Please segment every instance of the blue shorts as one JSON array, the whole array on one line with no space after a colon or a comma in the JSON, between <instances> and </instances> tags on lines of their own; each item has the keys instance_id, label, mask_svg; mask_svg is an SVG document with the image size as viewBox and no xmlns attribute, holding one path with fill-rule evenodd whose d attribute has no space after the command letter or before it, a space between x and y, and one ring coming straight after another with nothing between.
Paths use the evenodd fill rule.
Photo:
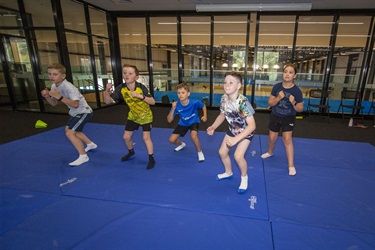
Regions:
<instances>
[{"instance_id":1,"label":"blue shorts","mask_svg":"<svg viewBox=\"0 0 375 250\"><path fill-rule=\"evenodd\" d=\"M84 125L92 118L93 114L92 112L90 113L77 114L76 116L70 118L67 125L71 131L72 130L78 132L82 132Z\"/></svg>"}]
</instances>

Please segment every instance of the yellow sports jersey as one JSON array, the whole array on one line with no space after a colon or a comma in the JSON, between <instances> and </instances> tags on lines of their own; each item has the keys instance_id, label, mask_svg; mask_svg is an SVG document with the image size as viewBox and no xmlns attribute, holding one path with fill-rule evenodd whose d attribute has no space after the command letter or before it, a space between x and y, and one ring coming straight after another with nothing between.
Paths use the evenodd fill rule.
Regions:
<instances>
[{"instance_id":1,"label":"yellow sports jersey","mask_svg":"<svg viewBox=\"0 0 375 250\"><path fill-rule=\"evenodd\" d=\"M149 104L144 101L138 98L131 96L131 91L127 87L125 83L117 86L115 90L111 95L112 98L116 103L125 102L129 108L128 119L133 121L141 125L145 124L152 123L153 119L153 115ZM139 93L139 94L147 96L151 96L147 88L143 84L136 82L135 88L135 92Z\"/></svg>"}]
</instances>

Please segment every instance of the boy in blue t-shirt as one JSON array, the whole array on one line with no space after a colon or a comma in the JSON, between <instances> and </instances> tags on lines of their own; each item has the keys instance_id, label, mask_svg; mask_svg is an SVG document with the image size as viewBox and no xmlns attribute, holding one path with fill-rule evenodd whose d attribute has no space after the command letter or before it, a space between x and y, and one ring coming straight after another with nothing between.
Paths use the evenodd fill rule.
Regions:
<instances>
[{"instance_id":1,"label":"boy in blue t-shirt","mask_svg":"<svg viewBox=\"0 0 375 250\"><path fill-rule=\"evenodd\" d=\"M206 105L202 102L197 100L193 100L189 99L190 93L190 89L188 85L184 83L182 83L177 86L177 93L179 100L172 103L172 107L167 117L168 123L172 122L176 114L178 114L180 118L177 126L174 130L169 139L171 143L178 145L175 149L176 152L184 148L186 144L178 139L180 136L184 137L186 133L190 130L190 135L193 142L197 150L198 154L198 158L199 162L203 162L205 160L198 137L198 133L200 121L198 111L198 109L202 109L203 113L201 120L206 123L207 119L207 110Z\"/></svg>"}]
</instances>

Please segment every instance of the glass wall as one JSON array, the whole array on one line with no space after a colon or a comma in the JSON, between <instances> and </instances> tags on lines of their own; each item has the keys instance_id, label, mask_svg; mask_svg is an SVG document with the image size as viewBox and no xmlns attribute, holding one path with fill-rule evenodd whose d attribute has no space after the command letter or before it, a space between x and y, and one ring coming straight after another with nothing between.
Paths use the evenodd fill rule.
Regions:
<instances>
[{"instance_id":1,"label":"glass wall","mask_svg":"<svg viewBox=\"0 0 375 250\"><path fill-rule=\"evenodd\" d=\"M110 13L118 23L107 23L107 13L82 1L60 0L61 6L50 0L41 0L37 2L30 0L13 1L5 0L1 2L0 29L2 50L8 63L2 66L1 101L7 104L15 103L16 109L51 110L48 105L43 105L43 101L38 93L43 86L50 86L46 69L48 64L58 61L67 65L69 78L83 93L93 108L103 107L102 91L107 82L113 82L112 69L120 73L123 62L136 65L140 71L140 81L153 91L156 101L167 102L177 99L175 86L182 81L191 85L191 97L203 101L209 106L218 106L223 92L222 84L224 73L232 70L241 72L244 78L243 91L256 105L258 109L268 109L267 101L273 85L282 80L282 66L289 61L298 65L298 76L295 83L303 90L304 98L308 98L309 89L322 88L330 90L332 113L337 108L342 89L354 89L361 93L361 101L368 111L374 87L374 70L373 47L374 17L366 14L344 12L299 12L294 15L289 12L217 13L176 12L172 13L160 12L146 13ZM20 84L12 82L12 71L18 69L15 81L24 80L27 91L21 91ZM23 5L27 13L18 13L18 4ZM116 51L116 55L111 55L112 51ZM21 94L28 92L27 96Z\"/></svg>"},{"instance_id":2,"label":"glass wall","mask_svg":"<svg viewBox=\"0 0 375 250\"><path fill-rule=\"evenodd\" d=\"M120 42L121 58L122 64L131 64L136 65L140 73L138 81L142 83L150 89L149 80L149 75L147 61L147 41L146 22L146 18L118 18L118 30L120 38Z\"/></svg>"},{"instance_id":3,"label":"glass wall","mask_svg":"<svg viewBox=\"0 0 375 250\"><path fill-rule=\"evenodd\" d=\"M294 35L296 16L292 16L288 15L284 16L260 15L259 20L259 28L256 61L252 66L256 73L255 88L255 95L254 99L258 109L268 109L268 98L275 83L282 81L282 68L284 64L293 61L293 45Z\"/></svg>"},{"instance_id":4,"label":"glass wall","mask_svg":"<svg viewBox=\"0 0 375 250\"><path fill-rule=\"evenodd\" d=\"M182 53L184 57L183 64L183 69L182 76L183 82L188 83L191 87L191 91L190 98L191 98L203 101L207 105L209 105L210 99L210 66L211 62L210 58L211 54L210 52L211 26L210 16L181 16L181 33Z\"/></svg>"},{"instance_id":5,"label":"glass wall","mask_svg":"<svg viewBox=\"0 0 375 250\"><path fill-rule=\"evenodd\" d=\"M329 80L329 84L332 90L331 103L334 111L338 110L339 103L341 98L341 92L344 90L354 90L360 92L362 82L366 82L363 73L363 68L368 57L372 55L365 53L366 44L370 42L370 31L371 17L361 16L341 16L339 20L338 29L333 59L333 71ZM362 103L366 108L365 111L369 109L372 99L372 92L374 81L369 79L365 87Z\"/></svg>"},{"instance_id":6,"label":"glass wall","mask_svg":"<svg viewBox=\"0 0 375 250\"><path fill-rule=\"evenodd\" d=\"M156 102L163 102L168 103L173 100L177 100L175 93L175 87L178 82L178 60L177 29L177 16L172 17L151 17L150 19L152 62L153 62L154 96Z\"/></svg>"},{"instance_id":7,"label":"glass wall","mask_svg":"<svg viewBox=\"0 0 375 250\"><path fill-rule=\"evenodd\" d=\"M44 87L50 87L47 71L47 66L52 63L59 62L64 64L67 68L67 79L77 86L93 108L102 107L102 99L98 92L103 89L103 85L112 78L112 68L110 54L106 13L78 2L69 0L61 0L61 7L51 0L41 0L37 2L29 0L17 1L6 0L0 4L6 7L14 8L13 15L1 16L1 27L8 22L12 29L7 28L5 33L1 28L2 42L1 46L11 48L7 62L10 67L6 67L1 74L5 75L7 89L2 88L1 93L8 94L9 98L0 98L6 105L14 99L13 109L22 110L41 110L55 112L67 112L66 105L58 105L58 107L52 107L44 102L40 94L40 89ZM21 64L16 75L20 78L25 78L20 86L19 79L12 79L13 64ZM23 4L26 11L24 16L17 13L18 3ZM55 21L65 29L55 28ZM2 9L2 13L12 11L7 9ZM27 91L19 91L21 85ZM86 20L90 20L90 25L86 25ZM23 56L21 61L19 56L21 52ZM25 20L20 19L25 16ZM5 38L3 34L8 34ZM18 94L22 92L27 94Z\"/></svg>"}]
</instances>

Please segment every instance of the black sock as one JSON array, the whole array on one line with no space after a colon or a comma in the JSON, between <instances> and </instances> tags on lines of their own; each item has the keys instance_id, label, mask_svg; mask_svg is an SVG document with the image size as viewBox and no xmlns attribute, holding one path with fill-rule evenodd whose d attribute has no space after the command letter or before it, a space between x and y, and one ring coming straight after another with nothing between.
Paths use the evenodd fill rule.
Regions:
<instances>
[{"instance_id":1,"label":"black sock","mask_svg":"<svg viewBox=\"0 0 375 250\"><path fill-rule=\"evenodd\" d=\"M128 154L122 157L121 160L121 161L125 161L129 159L131 156L135 154L134 149L130 149Z\"/></svg>"},{"instance_id":2,"label":"black sock","mask_svg":"<svg viewBox=\"0 0 375 250\"><path fill-rule=\"evenodd\" d=\"M153 168L155 164L155 161L152 153L151 155L150 153L149 158L149 162L147 166L147 169L152 169Z\"/></svg>"}]
</instances>

